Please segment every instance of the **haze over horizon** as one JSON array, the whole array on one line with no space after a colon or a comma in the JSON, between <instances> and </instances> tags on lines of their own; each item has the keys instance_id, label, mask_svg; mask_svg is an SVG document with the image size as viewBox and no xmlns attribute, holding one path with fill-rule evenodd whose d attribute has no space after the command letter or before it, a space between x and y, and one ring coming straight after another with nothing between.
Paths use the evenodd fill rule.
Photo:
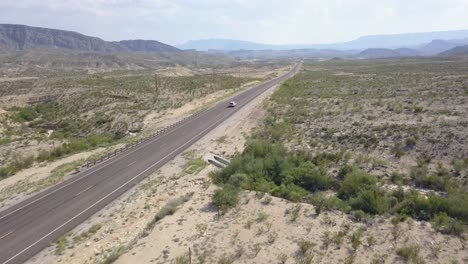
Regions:
<instances>
[{"instance_id":1,"label":"haze over horizon","mask_svg":"<svg viewBox=\"0 0 468 264\"><path fill-rule=\"evenodd\" d=\"M303 44L310 43L317 44L349 41L365 35L409 33L468 29L468 0L446 0L417 1L389 0L376 1L366 0L352 0L348 1L336 0L325 1L321 0L272 1L260 0L256 1L238 0L203 0L199 1L169 0L62 0L7 0L0 3L0 23L24 24L32 26L54 28L74 31L108 40L141 39L152 39L174 45L197 39L234 39L269 44Z\"/></svg>"}]
</instances>

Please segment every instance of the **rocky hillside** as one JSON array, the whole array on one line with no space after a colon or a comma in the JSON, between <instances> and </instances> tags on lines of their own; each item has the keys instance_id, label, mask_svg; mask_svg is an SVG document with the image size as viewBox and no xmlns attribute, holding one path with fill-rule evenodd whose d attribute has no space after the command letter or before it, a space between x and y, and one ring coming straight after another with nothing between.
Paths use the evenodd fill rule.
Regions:
<instances>
[{"instance_id":1,"label":"rocky hillside","mask_svg":"<svg viewBox=\"0 0 468 264\"><path fill-rule=\"evenodd\" d=\"M99 38L87 36L76 32L44 28L33 27L22 25L4 24L0 24L0 50L24 50L42 48L53 48L66 49L78 51L103 52L133 51L146 52L178 52L179 49L157 41L151 40L128 40L116 42L111 42L105 41Z\"/></svg>"}]
</instances>

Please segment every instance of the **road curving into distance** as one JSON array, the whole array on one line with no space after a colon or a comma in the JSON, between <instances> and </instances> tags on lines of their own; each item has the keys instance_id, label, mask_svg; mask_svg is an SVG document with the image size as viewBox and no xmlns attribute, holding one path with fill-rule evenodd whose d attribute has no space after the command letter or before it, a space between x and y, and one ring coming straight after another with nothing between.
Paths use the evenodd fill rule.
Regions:
<instances>
[{"instance_id":1,"label":"road curving into distance","mask_svg":"<svg viewBox=\"0 0 468 264\"><path fill-rule=\"evenodd\" d=\"M72 178L61 183L0 212L0 264L23 263L49 245L100 210L197 141L253 99L267 90L279 84L294 75L299 70L299 63L287 74L247 90L219 103L196 116L174 126L157 136L137 146L76 175ZM229 101L235 101L238 105L233 108L227 108Z\"/></svg>"}]
</instances>

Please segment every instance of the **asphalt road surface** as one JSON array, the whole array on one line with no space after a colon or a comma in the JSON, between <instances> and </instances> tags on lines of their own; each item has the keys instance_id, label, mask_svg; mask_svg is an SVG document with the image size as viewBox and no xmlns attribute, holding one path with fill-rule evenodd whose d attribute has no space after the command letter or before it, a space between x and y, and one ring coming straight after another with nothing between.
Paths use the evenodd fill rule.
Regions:
<instances>
[{"instance_id":1,"label":"asphalt road surface","mask_svg":"<svg viewBox=\"0 0 468 264\"><path fill-rule=\"evenodd\" d=\"M181 123L176 126L130 150L123 152L115 157L78 174L72 178L0 212L0 264L23 263L66 233L100 210L190 146L234 113L260 94L289 78L298 71L299 65L296 65L290 72L285 75L245 91L216 105L193 118ZM228 104L232 99L237 103L237 107L229 108Z\"/></svg>"}]
</instances>

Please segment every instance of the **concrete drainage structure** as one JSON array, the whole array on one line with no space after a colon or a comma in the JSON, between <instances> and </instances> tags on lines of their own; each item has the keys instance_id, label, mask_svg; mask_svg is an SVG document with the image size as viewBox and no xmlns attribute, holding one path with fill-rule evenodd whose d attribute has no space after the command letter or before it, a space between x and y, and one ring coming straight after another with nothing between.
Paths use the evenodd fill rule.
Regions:
<instances>
[{"instance_id":1,"label":"concrete drainage structure","mask_svg":"<svg viewBox=\"0 0 468 264\"><path fill-rule=\"evenodd\" d=\"M219 168L224 168L229 164L229 160L226 159L218 155L211 153L209 153L205 155L204 159L210 164L215 166Z\"/></svg>"}]
</instances>

